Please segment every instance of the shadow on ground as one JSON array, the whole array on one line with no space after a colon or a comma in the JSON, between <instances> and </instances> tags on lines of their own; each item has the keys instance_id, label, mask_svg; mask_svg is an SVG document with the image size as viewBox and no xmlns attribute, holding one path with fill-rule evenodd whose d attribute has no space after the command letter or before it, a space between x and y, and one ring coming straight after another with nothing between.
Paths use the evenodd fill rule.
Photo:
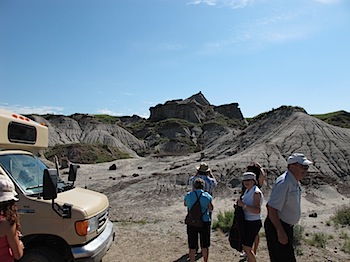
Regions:
<instances>
[{"instance_id":1,"label":"shadow on ground","mask_svg":"<svg viewBox=\"0 0 350 262\"><path fill-rule=\"evenodd\" d=\"M184 255L178 259L173 261L174 262L188 262L189 260L189 256L190 255L186 254ZM202 254L200 253L196 253L195 257L195 261L196 261L201 258L202 258Z\"/></svg>"}]
</instances>

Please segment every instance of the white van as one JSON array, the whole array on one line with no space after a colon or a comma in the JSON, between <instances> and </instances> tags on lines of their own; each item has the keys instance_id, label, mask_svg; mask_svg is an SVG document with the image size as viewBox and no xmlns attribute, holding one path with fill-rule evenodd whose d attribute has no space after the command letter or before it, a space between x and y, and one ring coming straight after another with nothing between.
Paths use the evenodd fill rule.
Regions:
<instances>
[{"instance_id":1,"label":"white van","mask_svg":"<svg viewBox=\"0 0 350 262\"><path fill-rule=\"evenodd\" d=\"M8 176L15 185L19 200L17 204L20 216L21 231L23 235L22 240L25 246L24 255L20 262L37 261L43 262L76 261L101 261L114 240L115 233L113 224L108 218L109 201L105 195L90 190L74 187L77 167L71 164L67 184L59 176L57 161L55 170L48 168L35 154L39 150L48 147L48 128L24 116L0 109L0 175Z\"/></svg>"}]
</instances>

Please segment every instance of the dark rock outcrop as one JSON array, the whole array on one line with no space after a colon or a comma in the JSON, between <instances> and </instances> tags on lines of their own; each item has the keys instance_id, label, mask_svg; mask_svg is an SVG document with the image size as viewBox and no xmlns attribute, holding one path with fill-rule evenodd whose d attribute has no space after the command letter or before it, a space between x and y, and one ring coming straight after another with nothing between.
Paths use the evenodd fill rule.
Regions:
<instances>
[{"instance_id":1,"label":"dark rock outcrop","mask_svg":"<svg viewBox=\"0 0 350 262\"><path fill-rule=\"evenodd\" d=\"M239 106L238 103L230 103L232 104L227 104L219 106L216 106L214 107L214 111L219 113L229 118L234 119L243 120L244 118L242 113L238 106Z\"/></svg>"},{"instance_id":2,"label":"dark rock outcrop","mask_svg":"<svg viewBox=\"0 0 350 262\"><path fill-rule=\"evenodd\" d=\"M174 100L166 102L164 105L160 104L154 107L149 108L151 112L149 120L154 122L163 120L171 118L176 118L185 120L190 122L197 123L202 123L213 118L217 117L217 114L220 114L226 117L240 120L244 119L240 109L239 110L238 103L226 104L228 105L215 106L211 105L201 92L198 93L184 100Z\"/></svg>"}]
</instances>

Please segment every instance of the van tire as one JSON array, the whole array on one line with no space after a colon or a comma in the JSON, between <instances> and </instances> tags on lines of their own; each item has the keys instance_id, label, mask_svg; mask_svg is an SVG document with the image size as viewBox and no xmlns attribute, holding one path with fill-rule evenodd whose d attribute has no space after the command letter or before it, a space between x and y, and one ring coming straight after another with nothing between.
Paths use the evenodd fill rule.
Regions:
<instances>
[{"instance_id":1,"label":"van tire","mask_svg":"<svg viewBox=\"0 0 350 262\"><path fill-rule=\"evenodd\" d=\"M37 247L27 250L25 250L23 257L18 261L20 262L63 262L63 260L59 254L54 250L48 247Z\"/></svg>"}]
</instances>

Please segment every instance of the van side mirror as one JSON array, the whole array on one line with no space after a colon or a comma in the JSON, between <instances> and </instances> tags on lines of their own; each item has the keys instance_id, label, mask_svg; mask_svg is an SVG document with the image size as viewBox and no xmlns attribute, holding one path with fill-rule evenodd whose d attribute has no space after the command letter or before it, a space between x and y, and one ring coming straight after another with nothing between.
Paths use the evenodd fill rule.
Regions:
<instances>
[{"instance_id":1,"label":"van side mirror","mask_svg":"<svg viewBox=\"0 0 350 262\"><path fill-rule=\"evenodd\" d=\"M73 184L76 180L77 171L78 165L72 164L70 164L68 179L68 181L73 182Z\"/></svg>"},{"instance_id":2,"label":"van side mirror","mask_svg":"<svg viewBox=\"0 0 350 262\"><path fill-rule=\"evenodd\" d=\"M66 203L61 206L53 201L57 198L57 189L58 177L58 173L57 169L46 169L44 170L43 183L43 199L46 200L52 200L52 208L60 217L65 218L71 218L72 210L72 205Z\"/></svg>"},{"instance_id":3,"label":"van side mirror","mask_svg":"<svg viewBox=\"0 0 350 262\"><path fill-rule=\"evenodd\" d=\"M57 170L55 169L46 169L44 170L43 183L43 199L45 200L56 199L57 197L57 183L58 177Z\"/></svg>"}]
</instances>

